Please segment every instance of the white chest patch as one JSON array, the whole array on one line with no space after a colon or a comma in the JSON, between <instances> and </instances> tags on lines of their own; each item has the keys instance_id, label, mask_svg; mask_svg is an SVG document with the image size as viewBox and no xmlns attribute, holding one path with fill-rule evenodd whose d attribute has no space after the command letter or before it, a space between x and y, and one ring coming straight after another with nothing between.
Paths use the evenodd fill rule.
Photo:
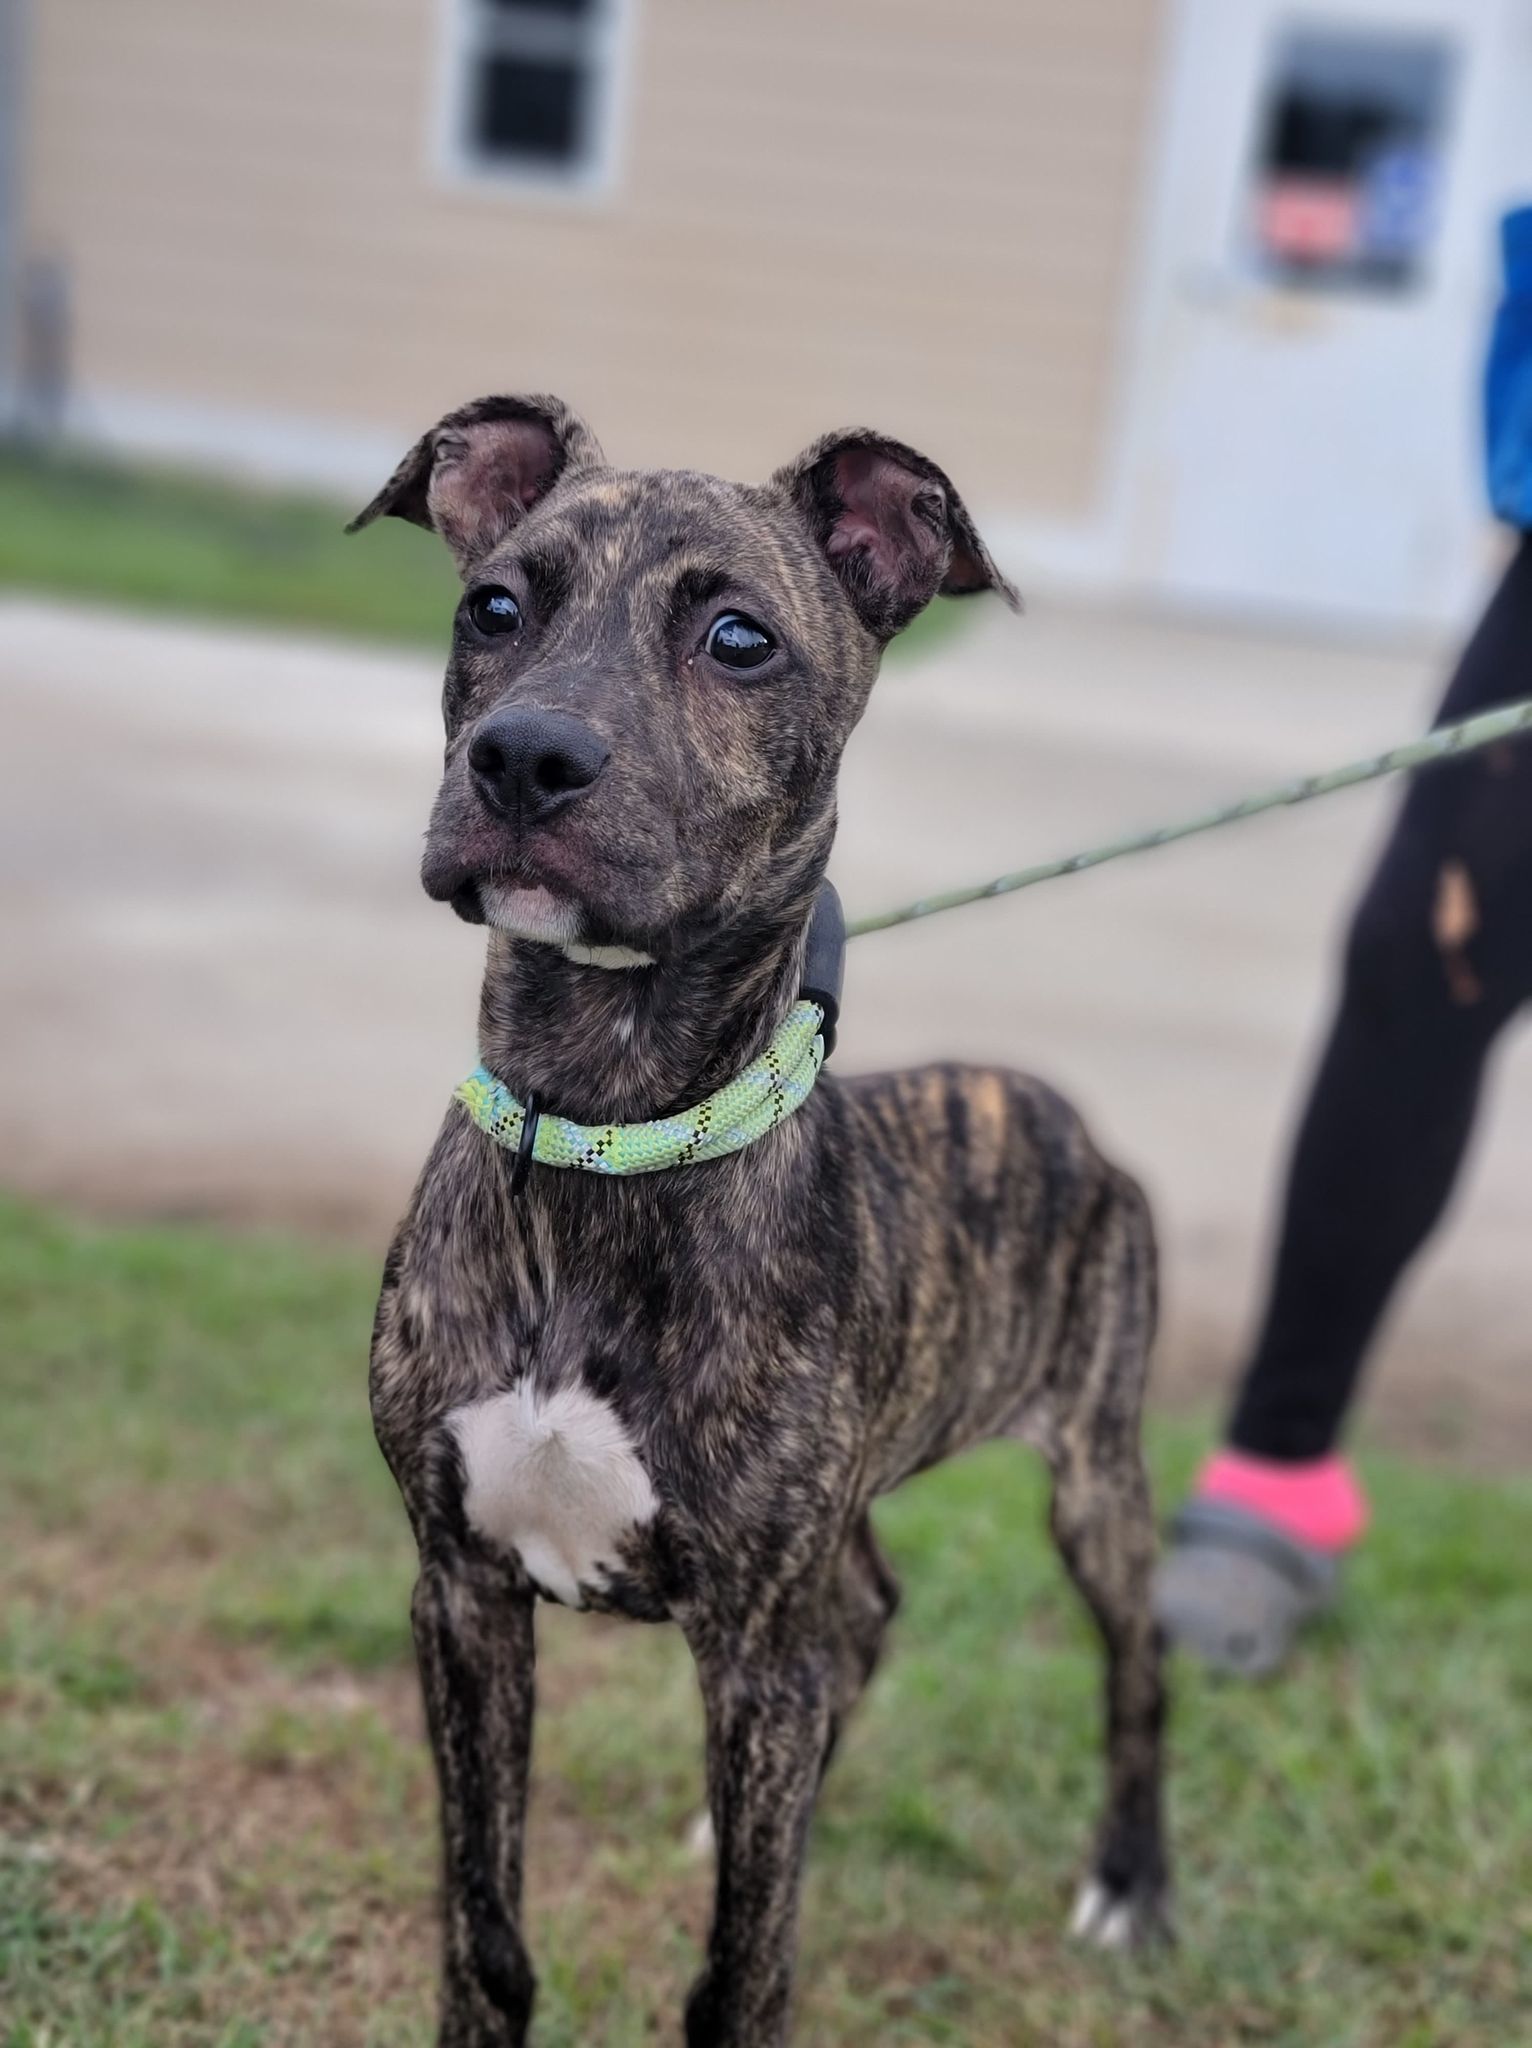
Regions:
<instances>
[{"instance_id":1,"label":"white chest patch","mask_svg":"<svg viewBox=\"0 0 1532 2048\"><path fill-rule=\"evenodd\" d=\"M516 1389L452 1411L446 1419L462 1454L466 1479L464 1506L468 1521L486 1541L517 1554L533 1582L565 1605L581 1607L580 1583L594 1584L618 1565L621 1542L655 1515L658 1504L649 1480L613 1407L577 1386L539 1397L525 1382Z\"/></svg>"}]
</instances>

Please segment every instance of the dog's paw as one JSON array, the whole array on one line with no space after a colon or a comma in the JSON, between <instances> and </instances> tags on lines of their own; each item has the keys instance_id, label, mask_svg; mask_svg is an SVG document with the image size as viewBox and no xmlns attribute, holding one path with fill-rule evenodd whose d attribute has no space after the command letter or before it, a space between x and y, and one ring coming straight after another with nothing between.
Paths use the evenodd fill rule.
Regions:
<instances>
[{"instance_id":1,"label":"dog's paw","mask_svg":"<svg viewBox=\"0 0 1532 2048\"><path fill-rule=\"evenodd\" d=\"M1136 1886L1126 1891L1116 1891L1095 1875L1084 1882L1077 1896L1069 1923L1070 1936L1102 1949L1119 1952L1138 1951L1173 1941L1168 1895L1161 1886Z\"/></svg>"}]
</instances>

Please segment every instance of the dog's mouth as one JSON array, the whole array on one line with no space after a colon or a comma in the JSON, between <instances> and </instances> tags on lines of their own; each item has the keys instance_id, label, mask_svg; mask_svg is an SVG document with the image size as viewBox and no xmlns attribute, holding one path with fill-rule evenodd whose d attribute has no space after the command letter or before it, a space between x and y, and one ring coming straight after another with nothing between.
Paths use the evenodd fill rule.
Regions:
<instances>
[{"instance_id":1,"label":"dog's mouth","mask_svg":"<svg viewBox=\"0 0 1532 2048\"><path fill-rule=\"evenodd\" d=\"M641 940L616 928L552 862L524 856L510 863L492 860L472 865L459 853L450 855L429 841L422 869L422 883L431 899L448 903L463 921L488 926L520 940L552 947L578 963L614 968L651 965L655 956Z\"/></svg>"},{"instance_id":2,"label":"dog's mouth","mask_svg":"<svg viewBox=\"0 0 1532 2048\"><path fill-rule=\"evenodd\" d=\"M578 935L583 921L579 905L546 886L492 876L465 879L449 897L453 908L466 921L487 926L530 941L560 946Z\"/></svg>"},{"instance_id":3,"label":"dog's mouth","mask_svg":"<svg viewBox=\"0 0 1532 2048\"><path fill-rule=\"evenodd\" d=\"M600 814L564 810L527 828L497 819L451 775L442 787L427 830L420 873L427 896L449 905L467 922L486 925L513 938L558 950L575 961L603 966L645 966L673 949L672 878L661 827L645 812L635 825L625 816L621 835Z\"/></svg>"},{"instance_id":4,"label":"dog's mouth","mask_svg":"<svg viewBox=\"0 0 1532 2048\"><path fill-rule=\"evenodd\" d=\"M596 927L579 904L543 885L528 885L491 878L467 882L451 898L455 910L468 921L484 923L517 939L551 946L578 964L613 969L652 966L655 957L643 948L630 945Z\"/></svg>"}]
</instances>

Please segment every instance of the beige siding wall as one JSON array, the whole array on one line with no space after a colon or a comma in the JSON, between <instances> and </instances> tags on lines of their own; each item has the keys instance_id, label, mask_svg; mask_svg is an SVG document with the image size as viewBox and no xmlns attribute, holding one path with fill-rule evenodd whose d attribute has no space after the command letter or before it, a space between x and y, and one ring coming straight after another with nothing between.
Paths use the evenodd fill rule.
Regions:
<instances>
[{"instance_id":1,"label":"beige siding wall","mask_svg":"<svg viewBox=\"0 0 1532 2048\"><path fill-rule=\"evenodd\" d=\"M1086 511L1099 482L1165 0L634 0L622 162L612 190L586 202L456 187L439 170L435 136L444 0L33 0L27 224L32 247L67 253L75 275L80 379L101 391L411 430L482 389L554 388L586 411L614 457L758 473L828 425L866 421L922 443L985 505L1064 516Z\"/></svg>"}]
</instances>

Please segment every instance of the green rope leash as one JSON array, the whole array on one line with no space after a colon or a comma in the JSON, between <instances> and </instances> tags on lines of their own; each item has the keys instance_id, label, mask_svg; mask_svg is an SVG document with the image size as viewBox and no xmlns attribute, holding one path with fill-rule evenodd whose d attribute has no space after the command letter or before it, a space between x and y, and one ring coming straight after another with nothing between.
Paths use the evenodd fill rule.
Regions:
<instances>
[{"instance_id":1,"label":"green rope leash","mask_svg":"<svg viewBox=\"0 0 1532 2048\"><path fill-rule=\"evenodd\" d=\"M1399 772L1473 752L1532 728L1531 699L1436 729L1424 738L1331 771L1302 778L1174 824L1131 834L1075 854L1005 874L988 882L928 896L883 913L863 917L848 923L847 937L857 937L1014 892L1229 825L1277 808L1295 805Z\"/></svg>"},{"instance_id":2,"label":"green rope leash","mask_svg":"<svg viewBox=\"0 0 1532 2048\"><path fill-rule=\"evenodd\" d=\"M606 1175L634 1175L714 1159L747 1147L799 1108L813 1087L824 1057L823 1010L815 1002L799 1001L762 1054L729 1083L694 1108L669 1117L641 1123L588 1126L549 1113L536 1117L530 1157L542 1164ZM476 1124L496 1142L519 1155L525 1123L524 1106L482 1065L454 1091Z\"/></svg>"}]
</instances>

